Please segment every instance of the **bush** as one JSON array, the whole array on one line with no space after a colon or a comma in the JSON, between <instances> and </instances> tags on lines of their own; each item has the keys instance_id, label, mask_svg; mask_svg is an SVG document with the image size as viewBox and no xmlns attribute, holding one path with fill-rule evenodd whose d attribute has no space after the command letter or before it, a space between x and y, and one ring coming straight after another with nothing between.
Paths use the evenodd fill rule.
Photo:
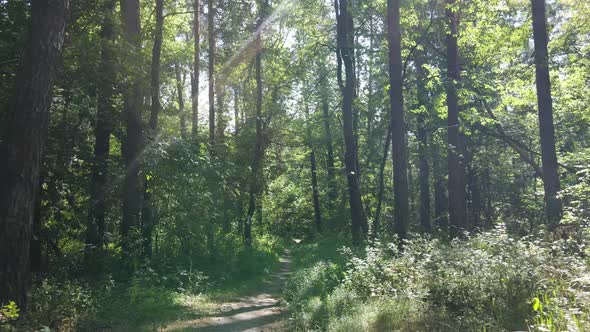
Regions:
<instances>
[{"instance_id":1,"label":"bush","mask_svg":"<svg viewBox=\"0 0 590 332\"><path fill-rule=\"evenodd\" d=\"M395 244L376 244L367 248L361 256L349 250L343 250L348 259L342 280L336 286L329 282L328 266L321 263L295 274L290 282L288 297L296 300L294 319L299 330L316 329L335 331L404 330L543 330L589 330L588 320L590 311L590 283L588 266L581 256L572 255L571 244L564 240L538 240L532 237L514 238L502 227L462 240L456 240L446 243L433 239L417 238L406 242L402 253Z\"/></svg>"}]
</instances>

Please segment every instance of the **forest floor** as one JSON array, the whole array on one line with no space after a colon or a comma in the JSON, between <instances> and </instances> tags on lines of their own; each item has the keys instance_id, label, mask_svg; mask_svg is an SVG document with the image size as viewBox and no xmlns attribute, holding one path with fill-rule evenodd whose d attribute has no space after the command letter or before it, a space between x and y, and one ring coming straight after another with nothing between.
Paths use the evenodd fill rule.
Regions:
<instances>
[{"instance_id":1,"label":"forest floor","mask_svg":"<svg viewBox=\"0 0 590 332\"><path fill-rule=\"evenodd\" d=\"M218 304L217 312L209 316L193 320L179 320L169 324L161 331L206 331L211 332L244 331L254 332L269 331L286 331L286 315L285 310L281 305L281 295L283 287L291 271L291 261L290 252L286 251L284 256L280 258L280 268L258 287L240 297Z\"/></svg>"}]
</instances>

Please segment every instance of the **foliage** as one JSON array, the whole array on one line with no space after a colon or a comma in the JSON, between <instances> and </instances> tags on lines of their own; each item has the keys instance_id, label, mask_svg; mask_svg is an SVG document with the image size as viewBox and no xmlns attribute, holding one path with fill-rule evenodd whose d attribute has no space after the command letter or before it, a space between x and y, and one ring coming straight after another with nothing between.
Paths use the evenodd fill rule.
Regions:
<instances>
[{"instance_id":1,"label":"foliage","mask_svg":"<svg viewBox=\"0 0 590 332\"><path fill-rule=\"evenodd\" d=\"M314 329L337 331L358 331L391 329L430 330L450 329L455 330L511 330L526 329L529 323L533 330L584 330L588 328L588 287L587 278L589 267L584 257L571 255L567 240L539 240L539 235L521 238L508 234L503 227L492 230L475 235L466 240L457 240L447 243L434 239L417 237L407 242L401 252L394 243L385 243L367 247L362 255L354 254L349 250L343 251L348 258L343 278L336 287L331 282L330 275L319 271L326 271L326 263L319 263L300 276L295 274L292 282L298 286L289 289L303 289L296 298L298 305L294 307L294 327L301 330ZM304 285L321 285L331 284L326 293L306 292Z\"/></svg>"}]
</instances>

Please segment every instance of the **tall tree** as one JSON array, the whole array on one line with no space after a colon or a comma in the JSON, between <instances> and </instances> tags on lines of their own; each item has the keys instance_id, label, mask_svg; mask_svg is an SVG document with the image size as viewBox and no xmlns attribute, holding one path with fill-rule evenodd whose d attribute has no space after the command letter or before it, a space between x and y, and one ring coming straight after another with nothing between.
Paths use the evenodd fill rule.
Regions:
<instances>
[{"instance_id":1,"label":"tall tree","mask_svg":"<svg viewBox=\"0 0 590 332\"><path fill-rule=\"evenodd\" d=\"M417 134L419 162L420 212L420 223L423 231L427 232L431 231L430 196L430 186L429 182L430 172L429 163L427 155L428 151L428 137L426 127L426 120L428 116L429 103L428 93L426 89L427 80L426 82L427 73L425 71L423 54L416 55L415 63L417 76L417 94L418 104L421 109L417 117Z\"/></svg>"},{"instance_id":2,"label":"tall tree","mask_svg":"<svg viewBox=\"0 0 590 332\"><path fill-rule=\"evenodd\" d=\"M114 127L117 114L114 103L116 67L116 52L114 45L116 34L115 30L116 24L114 14L116 0L106 0L104 4L101 32L101 51L97 85L98 91L95 131L94 158L91 182L91 196L90 201L91 207L86 237L88 262L96 266L97 262L92 261L94 254L101 250L104 244L106 204L106 195L108 175L108 161L110 149L110 137Z\"/></svg>"},{"instance_id":3,"label":"tall tree","mask_svg":"<svg viewBox=\"0 0 590 332\"><path fill-rule=\"evenodd\" d=\"M327 177L328 187L328 205L330 212L333 212L334 204L337 198L337 189L335 179L335 167L331 122L330 107L328 97L328 88L326 82L326 76L320 78L320 94L324 128L325 134L325 142L327 155L326 156ZM322 66L323 72L326 69Z\"/></svg>"},{"instance_id":4,"label":"tall tree","mask_svg":"<svg viewBox=\"0 0 590 332\"><path fill-rule=\"evenodd\" d=\"M261 29L264 19L266 4L266 0L258 0L259 8L259 17L257 23L255 41L255 70L256 92L256 105L255 124L256 128L255 135L255 148L253 162L251 170L252 174L250 182L249 195L249 202L244 230L244 240L247 245L251 245L252 237L251 233L252 225L252 218L256 210L257 202L257 197L260 192L260 185L259 172L263 158L262 133L262 108L263 98L262 75L262 49ZM261 216L261 212L257 215Z\"/></svg>"},{"instance_id":5,"label":"tall tree","mask_svg":"<svg viewBox=\"0 0 590 332\"><path fill-rule=\"evenodd\" d=\"M123 217L121 223L122 251L124 256L129 256L132 242L129 236L131 229L139 226L141 189L139 173L140 172L139 161L140 154L143 147L143 128L141 114L142 101L141 80L141 59L140 55L141 45L140 4L139 0L121 0L120 4L123 26L123 32L127 53L127 63L130 67L130 77L126 84L124 94L124 109L126 129L126 138L123 145L123 157L126 169L123 191Z\"/></svg>"},{"instance_id":6,"label":"tall tree","mask_svg":"<svg viewBox=\"0 0 590 332\"><path fill-rule=\"evenodd\" d=\"M198 114L199 94L200 68L199 64L200 60L200 44L199 19L200 11L199 0L193 0L193 28L194 32L193 45L193 65L191 85L192 118L192 135L195 142L197 141L198 131Z\"/></svg>"},{"instance_id":7,"label":"tall tree","mask_svg":"<svg viewBox=\"0 0 590 332\"><path fill-rule=\"evenodd\" d=\"M318 184L317 175L317 167L312 134L310 122L309 108L306 103L305 110L306 132L309 150L310 166L311 175L312 195L314 210L315 229L319 234L322 230L322 221L320 204Z\"/></svg>"},{"instance_id":8,"label":"tall tree","mask_svg":"<svg viewBox=\"0 0 590 332\"><path fill-rule=\"evenodd\" d=\"M354 127L353 111L354 93L356 82L354 67L354 27L352 15L352 8L349 0L337 0L336 10L337 32L338 45L337 52L344 66L345 79L341 89L343 99L342 106L342 112L343 128L345 144L345 159L346 173L349 192L349 199L351 218L351 227L353 243L360 244L367 234L367 224L366 217L362 201L359 177L357 143ZM343 81L340 76L339 82ZM339 76L342 72L339 70Z\"/></svg>"},{"instance_id":9,"label":"tall tree","mask_svg":"<svg viewBox=\"0 0 590 332\"><path fill-rule=\"evenodd\" d=\"M446 6L445 11L447 22L449 26L446 39L447 49L447 80L446 85L448 116L447 120L448 132L448 168L449 178L448 182L449 202L450 234L454 237L460 235L462 231L466 229L467 224L466 207L465 172L464 160L462 156L463 145L459 122L458 85L460 77L459 48L458 50L458 28L459 22L458 7L455 0L446 0Z\"/></svg>"},{"instance_id":10,"label":"tall tree","mask_svg":"<svg viewBox=\"0 0 590 332\"><path fill-rule=\"evenodd\" d=\"M400 240L406 239L408 230L409 220L409 200L408 177L407 171L408 166L406 130L404 118L402 83L401 33L400 24L400 0L387 0L387 24L389 48L389 68L391 115L392 145L392 150L394 173L394 226L395 232Z\"/></svg>"},{"instance_id":11,"label":"tall tree","mask_svg":"<svg viewBox=\"0 0 590 332\"><path fill-rule=\"evenodd\" d=\"M155 13L156 21L154 33L154 42L152 50L151 77L150 82L151 105L149 125L150 133L147 139L155 140L157 135L159 114L161 109L160 92L160 75L161 59L162 39L164 19L163 10L164 4L164 0L156 0L156 4ZM151 257L152 253L152 235L155 222L155 207L152 198L152 188L153 182L150 176L147 176L144 183L144 201L142 207L141 221L142 235L142 254L147 257Z\"/></svg>"},{"instance_id":12,"label":"tall tree","mask_svg":"<svg viewBox=\"0 0 590 332\"><path fill-rule=\"evenodd\" d=\"M215 33L214 24L215 10L213 4L214 0L208 0L208 62L208 76L209 98L209 138L211 143L213 144L215 140L215 79L214 75L215 57Z\"/></svg>"},{"instance_id":13,"label":"tall tree","mask_svg":"<svg viewBox=\"0 0 590 332\"><path fill-rule=\"evenodd\" d=\"M187 137L187 127L185 110L184 99L184 83L185 73L182 71L181 66L177 61L175 64L175 74L177 93L179 107L180 125L181 137L185 140Z\"/></svg>"},{"instance_id":14,"label":"tall tree","mask_svg":"<svg viewBox=\"0 0 590 332\"><path fill-rule=\"evenodd\" d=\"M545 201L545 213L550 229L555 228L561 219L562 209L562 204L561 199L557 196L560 189L560 183L557 166L557 157L556 153L551 90L548 55L548 39L546 21L545 0L532 0L532 15L534 42L534 53L535 67L540 139L543 170L543 178Z\"/></svg>"},{"instance_id":15,"label":"tall tree","mask_svg":"<svg viewBox=\"0 0 590 332\"><path fill-rule=\"evenodd\" d=\"M14 300L21 308L25 307L30 265L29 254L35 201L39 183L39 171L47 135L47 128L52 88L57 75L57 68L61 60L66 24L66 17L69 7L69 0L32 0L31 5L31 28L29 37L16 78L16 87L12 109L7 119L5 136L0 147L0 155L3 161L0 165L0 238L0 306Z\"/></svg>"}]
</instances>

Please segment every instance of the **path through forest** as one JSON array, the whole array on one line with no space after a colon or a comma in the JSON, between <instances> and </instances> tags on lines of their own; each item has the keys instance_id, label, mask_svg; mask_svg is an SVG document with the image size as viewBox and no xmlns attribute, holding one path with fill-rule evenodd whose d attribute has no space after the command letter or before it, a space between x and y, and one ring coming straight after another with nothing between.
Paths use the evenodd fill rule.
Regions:
<instances>
[{"instance_id":1,"label":"path through forest","mask_svg":"<svg viewBox=\"0 0 590 332\"><path fill-rule=\"evenodd\" d=\"M167 326L163 331L197 331L218 332L241 331L255 332L268 331L282 331L286 330L285 323L285 313L284 308L280 306L281 292L283 287L290 273L291 260L289 251L286 251L285 255L280 258L280 269L271 276L260 288L248 295L220 305L220 312L216 315L194 320L178 321Z\"/></svg>"}]
</instances>

